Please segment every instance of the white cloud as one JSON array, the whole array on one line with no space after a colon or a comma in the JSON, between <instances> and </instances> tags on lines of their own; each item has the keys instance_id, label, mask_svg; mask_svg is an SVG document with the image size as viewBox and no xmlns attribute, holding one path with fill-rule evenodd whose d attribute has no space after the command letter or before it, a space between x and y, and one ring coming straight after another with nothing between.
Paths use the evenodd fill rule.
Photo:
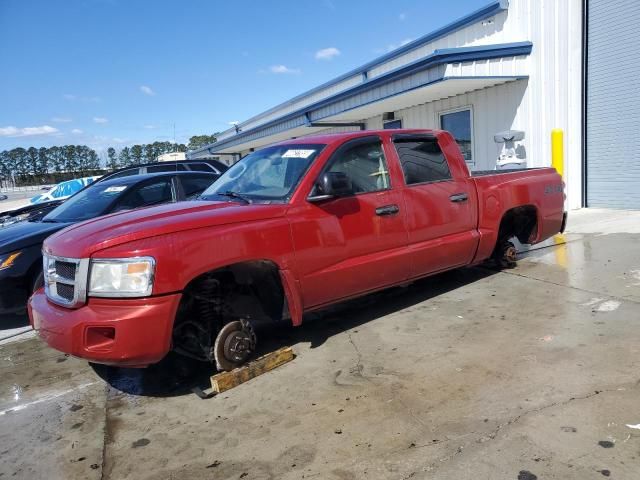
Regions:
<instances>
[{"instance_id":1,"label":"white cloud","mask_svg":"<svg viewBox=\"0 0 640 480\"><path fill-rule=\"evenodd\" d=\"M400 13L398 16L399 20L402 21L406 20L407 16L406 13Z\"/></svg>"},{"instance_id":2,"label":"white cloud","mask_svg":"<svg viewBox=\"0 0 640 480\"><path fill-rule=\"evenodd\" d=\"M108 123L109 120L107 118L103 117L93 117L93 121L98 124L104 124Z\"/></svg>"},{"instance_id":3,"label":"white cloud","mask_svg":"<svg viewBox=\"0 0 640 480\"><path fill-rule=\"evenodd\" d=\"M156 92L150 87L145 85L141 85L139 88L142 93L149 96L155 96L156 94Z\"/></svg>"},{"instance_id":4,"label":"white cloud","mask_svg":"<svg viewBox=\"0 0 640 480\"><path fill-rule=\"evenodd\" d=\"M328 47L330 48L325 48L317 51L315 55L315 58L319 60L330 60L337 56L341 54L340 50L334 47Z\"/></svg>"},{"instance_id":5,"label":"white cloud","mask_svg":"<svg viewBox=\"0 0 640 480\"><path fill-rule=\"evenodd\" d=\"M0 127L0 137L16 137L37 136L48 135L58 133L58 129L47 125L42 125L44 126L18 128L14 126Z\"/></svg>"},{"instance_id":6,"label":"white cloud","mask_svg":"<svg viewBox=\"0 0 640 480\"><path fill-rule=\"evenodd\" d=\"M64 93L63 98L67 100L72 101L77 99L77 96L72 94L65 94Z\"/></svg>"},{"instance_id":7,"label":"white cloud","mask_svg":"<svg viewBox=\"0 0 640 480\"><path fill-rule=\"evenodd\" d=\"M57 123L67 123L72 122L72 119L68 117L54 117L50 120Z\"/></svg>"},{"instance_id":8,"label":"white cloud","mask_svg":"<svg viewBox=\"0 0 640 480\"><path fill-rule=\"evenodd\" d=\"M129 140L117 137L113 137L112 140L114 142L120 144L125 143Z\"/></svg>"},{"instance_id":9,"label":"white cloud","mask_svg":"<svg viewBox=\"0 0 640 480\"><path fill-rule=\"evenodd\" d=\"M84 130L79 129L75 128L77 129L73 129L72 128L71 133L77 135L85 133L82 131Z\"/></svg>"},{"instance_id":10,"label":"white cloud","mask_svg":"<svg viewBox=\"0 0 640 480\"><path fill-rule=\"evenodd\" d=\"M281 74L297 74L301 73L301 70L299 69L290 68L284 65L274 65L269 68L270 73Z\"/></svg>"},{"instance_id":11,"label":"white cloud","mask_svg":"<svg viewBox=\"0 0 640 480\"><path fill-rule=\"evenodd\" d=\"M149 129L153 129L158 128L154 125L148 124L150 125L144 125L144 127L142 128Z\"/></svg>"}]
</instances>

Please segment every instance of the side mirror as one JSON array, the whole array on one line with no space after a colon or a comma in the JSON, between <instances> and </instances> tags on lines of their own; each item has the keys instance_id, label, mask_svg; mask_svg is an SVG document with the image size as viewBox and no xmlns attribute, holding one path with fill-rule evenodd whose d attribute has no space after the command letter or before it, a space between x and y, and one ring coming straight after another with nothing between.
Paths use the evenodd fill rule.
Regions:
<instances>
[{"instance_id":1,"label":"side mirror","mask_svg":"<svg viewBox=\"0 0 640 480\"><path fill-rule=\"evenodd\" d=\"M326 172L321 177L317 183L313 195L308 198L309 201L319 201L327 199L348 196L353 194L353 189L352 182L348 175L342 172Z\"/></svg>"}]
</instances>

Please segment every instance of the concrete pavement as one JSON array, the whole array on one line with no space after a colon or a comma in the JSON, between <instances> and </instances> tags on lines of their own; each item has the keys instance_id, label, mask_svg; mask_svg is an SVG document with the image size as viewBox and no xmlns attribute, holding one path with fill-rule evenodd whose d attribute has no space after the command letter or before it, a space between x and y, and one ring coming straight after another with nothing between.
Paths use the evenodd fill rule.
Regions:
<instances>
[{"instance_id":1,"label":"concrete pavement","mask_svg":"<svg viewBox=\"0 0 640 480\"><path fill-rule=\"evenodd\" d=\"M47 348L36 338L0 345L0 478L183 479L187 478L244 479L539 479L638 478L640 470L640 325L640 213L586 211L572 214L565 244L528 251L515 269L499 272L483 268L458 270L354 301L309 318L303 328L279 328L261 343L264 350L292 344L298 356L294 361L211 400L200 400L188 390L202 378L181 376L185 364L175 361L144 371L96 369Z\"/></svg>"}]
</instances>

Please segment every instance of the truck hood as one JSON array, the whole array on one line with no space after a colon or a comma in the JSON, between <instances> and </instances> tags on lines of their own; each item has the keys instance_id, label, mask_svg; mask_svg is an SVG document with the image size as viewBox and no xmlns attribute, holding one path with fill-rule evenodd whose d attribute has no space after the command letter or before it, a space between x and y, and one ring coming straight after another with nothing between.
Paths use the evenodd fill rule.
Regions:
<instances>
[{"instance_id":1,"label":"truck hood","mask_svg":"<svg viewBox=\"0 0 640 480\"><path fill-rule=\"evenodd\" d=\"M129 242L170 234L181 231L275 218L283 216L288 205L280 204L269 205L265 204L246 205L233 202L188 201L118 213L79 223L48 238L45 242L43 248L48 254L72 258L88 258L95 252Z\"/></svg>"}]
</instances>

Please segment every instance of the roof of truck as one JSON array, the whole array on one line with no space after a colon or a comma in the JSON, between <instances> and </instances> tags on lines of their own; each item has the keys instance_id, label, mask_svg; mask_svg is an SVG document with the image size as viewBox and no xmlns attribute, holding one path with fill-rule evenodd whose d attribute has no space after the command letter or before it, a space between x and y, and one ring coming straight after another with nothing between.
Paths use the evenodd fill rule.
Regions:
<instances>
[{"instance_id":1,"label":"roof of truck","mask_svg":"<svg viewBox=\"0 0 640 480\"><path fill-rule=\"evenodd\" d=\"M304 144L331 144L337 142L342 142L349 139L384 134L429 134L433 135L441 132L441 130L429 129L382 129L378 130L365 130L327 134L313 135L291 139L276 143L275 145Z\"/></svg>"}]
</instances>

